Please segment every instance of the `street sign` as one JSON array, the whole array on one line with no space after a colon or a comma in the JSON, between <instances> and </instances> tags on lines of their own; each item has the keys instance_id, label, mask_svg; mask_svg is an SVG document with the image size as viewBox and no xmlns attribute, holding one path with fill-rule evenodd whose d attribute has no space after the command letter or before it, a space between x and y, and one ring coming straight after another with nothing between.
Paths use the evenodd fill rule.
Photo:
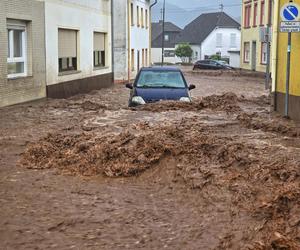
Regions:
<instances>
[{"instance_id":1,"label":"street sign","mask_svg":"<svg viewBox=\"0 0 300 250\"><path fill-rule=\"evenodd\" d=\"M281 15L280 32L292 33L295 32L300 32L300 9L298 5L294 3L290 2L282 6L281 11Z\"/></svg>"},{"instance_id":2,"label":"street sign","mask_svg":"<svg viewBox=\"0 0 300 250\"><path fill-rule=\"evenodd\" d=\"M281 17L282 21L291 22L295 21L299 21L300 13L300 9L298 5L294 3L288 3L284 5L283 5L281 9Z\"/></svg>"},{"instance_id":3,"label":"street sign","mask_svg":"<svg viewBox=\"0 0 300 250\"><path fill-rule=\"evenodd\" d=\"M281 22L280 27L280 32L300 32L300 21L295 21L291 22Z\"/></svg>"}]
</instances>

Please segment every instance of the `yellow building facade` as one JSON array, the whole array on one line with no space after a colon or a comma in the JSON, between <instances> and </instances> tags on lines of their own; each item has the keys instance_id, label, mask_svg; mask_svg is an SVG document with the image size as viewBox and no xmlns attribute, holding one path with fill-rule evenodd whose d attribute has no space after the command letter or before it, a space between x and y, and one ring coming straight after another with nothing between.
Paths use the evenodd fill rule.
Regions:
<instances>
[{"instance_id":1,"label":"yellow building facade","mask_svg":"<svg viewBox=\"0 0 300 250\"><path fill-rule=\"evenodd\" d=\"M280 33L281 12L281 8L286 4L290 2L289 0L277 0L274 12L276 16L274 18L273 41L273 58L272 56L274 74L273 75L273 84L272 88L274 95L274 109L282 114L285 114L285 105L288 105L289 111L288 116L295 120L300 120L300 72L299 68L300 62L300 33L292 33L291 60L289 92L289 103L285 103L286 91L287 65L288 33ZM300 0L292 1L300 6Z\"/></svg>"},{"instance_id":2,"label":"yellow building facade","mask_svg":"<svg viewBox=\"0 0 300 250\"><path fill-rule=\"evenodd\" d=\"M269 18L269 15L272 15L272 9L269 0L242 0L243 2L242 8L241 39L241 68L243 69L256 71L261 72L266 72L267 56L267 43L260 42L260 29L267 26Z\"/></svg>"}]
</instances>

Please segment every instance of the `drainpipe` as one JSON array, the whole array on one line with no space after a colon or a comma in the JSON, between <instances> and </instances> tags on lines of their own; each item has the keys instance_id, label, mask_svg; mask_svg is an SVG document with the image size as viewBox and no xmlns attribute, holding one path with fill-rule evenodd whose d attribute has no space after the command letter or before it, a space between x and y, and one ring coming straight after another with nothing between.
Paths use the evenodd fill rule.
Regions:
<instances>
[{"instance_id":1,"label":"drainpipe","mask_svg":"<svg viewBox=\"0 0 300 250\"><path fill-rule=\"evenodd\" d=\"M111 0L111 12L110 10L111 16L111 67L113 78L113 84L115 80L114 75L114 0Z\"/></svg>"},{"instance_id":2,"label":"drainpipe","mask_svg":"<svg viewBox=\"0 0 300 250\"><path fill-rule=\"evenodd\" d=\"M277 111L277 64L278 44L278 33L279 13L279 1L275 1L273 2L274 6L274 12L273 27L272 46L272 82L273 102L273 110L276 111Z\"/></svg>"},{"instance_id":3,"label":"drainpipe","mask_svg":"<svg viewBox=\"0 0 300 250\"><path fill-rule=\"evenodd\" d=\"M150 5L149 16L149 59L148 59L150 62L151 65L152 57L152 10L153 6L155 6L157 4L158 0L154 0L156 1L154 3Z\"/></svg>"},{"instance_id":4,"label":"drainpipe","mask_svg":"<svg viewBox=\"0 0 300 250\"><path fill-rule=\"evenodd\" d=\"M268 14L269 12L267 27L267 34L268 32L267 38L268 36L267 43L267 61L266 72L266 76L265 89L267 90L269 89L271 94L270 79L270 70L271 54L270 56L271 50L271 39L270 39L272 24L272 19L273 5L273 1L271 0L268 1L268 7L269 9Z\"/></svg>"},{"instance_id":5,"label":"drainpipe","mask_svg":"<svg viewBox=\"0 0 300 250\"><path fill-rule=\"evenodd\" d=\"M129 0L127 2L127 21L127 38L128 45L127 43L128 49L127 57L128 56L127 61L128 67L127 65L128 81L129 83L131 79L131 66L132 68L131 61L132 61L131 56L131 21L130 19L132 14L131 12L129 16L129 13L131 9L131 1Z\"/></svg>"}]
</instances>

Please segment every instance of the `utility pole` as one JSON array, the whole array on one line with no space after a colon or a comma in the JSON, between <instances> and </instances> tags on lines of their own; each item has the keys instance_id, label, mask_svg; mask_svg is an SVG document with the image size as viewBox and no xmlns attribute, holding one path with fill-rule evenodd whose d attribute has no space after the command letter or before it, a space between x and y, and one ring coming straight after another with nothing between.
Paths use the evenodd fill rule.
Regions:
<instances>
[{"instance_id":1,"label":"utility pole","mask_svg":"<svg viewBox=\"0 0 300 250\"><path fill-rule=\"evenodd\" d=\"M270 73L271 55L271 41L272 23L272 0L269 0L269 11L267 27L267 58L266 73L265 90L270 89L271 92L270 81Z\"/></svg>"},{"instance_id":2,"label":"utility pole","mask_svg":"<svg viewBox=\"0 0 300 250\"><path fill-rule=\"evenodd\" d=\"M162 59L161 66L165 65L164 64L164 49L165 33L165 0L164 0L163 5L163 13L162 28Z\"/></svg>"},{"instance_id":3,"label":"utility pole","mask_svg":"<svg viewBox=\"0 0 300 250\"><path fill-rule=\"evenodd\" d=\"M290 71L291 53L292 37L292 33L290 32L288 32L288 41L287 58L287 66L286 83L286 87L285 104L285 117L288 118L289 116L289 95L290 77Z\"/></svg>"}]
</instances>

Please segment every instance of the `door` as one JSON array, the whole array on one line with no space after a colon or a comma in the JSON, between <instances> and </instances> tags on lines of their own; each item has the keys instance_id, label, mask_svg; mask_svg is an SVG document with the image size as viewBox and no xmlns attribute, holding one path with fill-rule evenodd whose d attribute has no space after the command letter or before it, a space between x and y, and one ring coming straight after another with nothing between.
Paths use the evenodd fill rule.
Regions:
<instances>
[{"instance_id":1,"label":"door","mask_svg":"<svg viewBox=\"0 0 300 250\"><path fill-rule=\"evenodd\" d=\"M139 72L140 68L140 52L138 49L137 54L137 72Z\"/></svg>"},{"instance_id":2,"label":"door","mask_svg":"<svg viewBox=\"0 0 300 250\"><path fill-rule=\"evenodd\" d=\"M256 45L256 41L253 41L252 44L252 49L251 64L251 69L254 71L256 71L256 54L257 50Z\"/></svg>"}]
</instances>

